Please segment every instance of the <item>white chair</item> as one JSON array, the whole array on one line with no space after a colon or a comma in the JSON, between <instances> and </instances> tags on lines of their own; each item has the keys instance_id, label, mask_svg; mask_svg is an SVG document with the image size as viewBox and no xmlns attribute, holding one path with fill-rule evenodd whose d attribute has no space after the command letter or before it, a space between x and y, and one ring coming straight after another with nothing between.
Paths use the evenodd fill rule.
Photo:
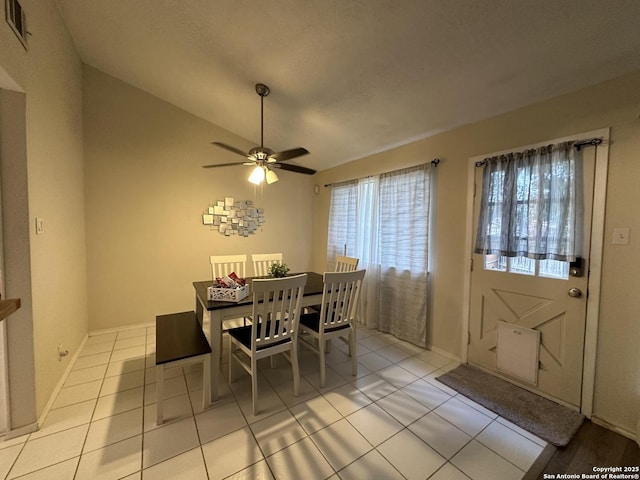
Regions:
<instances>
[{"instance_id":1,"label":"white chair","mask_svg":"<svg viewBox=\"0 0 640 480\"><path fill-rule=\"evenodd\" d=\"M211 263L213 282L216 278L223 277L233 272L234 272L241 278L245 278L246 274L246 270L247 254L243 255L214 255L210 256L210 263Z\"/></svg>"},{"instance_id":2,"label":"white chair","mask_svg":"<svg viewBox=\"0 0 640 480\"><path fill-rule=\"evenodd\" d=\"M247 254L243 255L214 255L210 256L210 261L212 272L213 281L215 282L216 278L221 278L233 272L241 278L246 278L246 270ZM228 331L231 328L247 325L247 318L238 318L236 319L227 319L222 322L222 332ZM222 356L223 345L221 336L220 349L220 355Z\"/></svg>"},{"instance_id":3,"label":"white chair","mask_svg":"<svg viewBox=\"0 0 640 480\"><path fill-rule=\"evenodd\" d=\"M357 268L359 262L358 258L343 256L337 256L336 261L335 272L355 271Z\"/></svg>"},{"instance_id":4,"label":"white chair","mask_svg":"<svg viewBox=\"0 0 640 480\"><path fill-rule=\"evenodd\" d=\"M299 377L297 335L297 328L299 320L301 301L307 278L306 273L290 277L266 279L254 279L252 283L253 297L252 324L228 330L230 340L229 349L229 382L233 381L237 363L252 376L252 389L253 414L258 415L257 393L258 381L257 363L260 359L283 353L292 366L294 395L298 396L299 384Z\"/></svg>"},{"instance_id":5,"label":"white chair","mask_svg":"<svg viewBox=\"0 0 640 480\"><path fill-rule=\"evenodd\" d=\"M300 315L299 334L308 334L310 338L300 337L301 343L314 351L320 357L320 386L324 387L326 382L325 363L325 348L326 342L334 338L339 338L349 344L349 354L352 360L352 375L357 375L356 329L355 318L361 285L365 274L365 269L349 272L324 272L324 281L322 301L320 311Z\"/></svg>"},{"instance_id":6,"label":"white chair","mask_svg":"<svg viewBox=\"0 0 640 480\"><path fill-rule=\"evenodd\" d=\"M336 272L355 271L357 268L360 259L354 257L340 256L336 256L336 263L334 271ZM314 305L306 307L305 313L312 312L314 311L319 312L321 307L320 305Z\"/></svg>"},{"instance_id":7,"label":"white chair","mask_svg":"<svg viewBox=\"0 0 640 480\"><path fill-rule=\"evenodd\" d=\"M254 276L259 277L268 276L270 273L270 268L272 264L277 263L282 263L283 257L283 253L270 253L266 254L251 254L253 264L254 272Z\"/></svg>"}]
</instances>

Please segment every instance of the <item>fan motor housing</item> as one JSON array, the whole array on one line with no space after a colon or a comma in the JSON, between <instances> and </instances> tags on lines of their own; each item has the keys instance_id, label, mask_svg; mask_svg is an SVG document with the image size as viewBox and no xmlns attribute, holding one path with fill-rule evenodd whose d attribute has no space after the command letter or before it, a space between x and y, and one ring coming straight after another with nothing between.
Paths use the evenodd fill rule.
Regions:
<instances>
[{"instance_id":1,"label":"fan motor housing","mask_svg":"<svg viewBox=\"0 0 640 480\"><path fill-rule=\"evenodd\" d=\"M267 160L269 156L270 156L274 153L271 149L264 147L253 147L249 152L249 156L255 158L259 160Z\"/></svg>"}]
</instances>

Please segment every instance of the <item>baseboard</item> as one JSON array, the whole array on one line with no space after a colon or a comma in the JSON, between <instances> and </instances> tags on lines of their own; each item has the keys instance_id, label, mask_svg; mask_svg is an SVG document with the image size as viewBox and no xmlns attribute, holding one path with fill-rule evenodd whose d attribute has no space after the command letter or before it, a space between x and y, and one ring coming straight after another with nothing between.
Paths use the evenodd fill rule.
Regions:
<instances>
[{"instance_id":1,"label":"baseboard","mask_svg":"<svg viewBox=\"0 0 640 480\"><path fill-rule=\"evenodd\" d=\"M446 357L454 361L461 362L461 358L437 347L435 347L431 345L427 345L427 349L434 352Z\"/></svg>"},{"instance_id":2,"label":"baseboard","mask_svg":"<svg viewBox=\"0 0 640 480\"><path fill-rule=\"evenodd\" d=\"M42 425L46 418L61 389L62 389L75 363L87 340L89 335L85 334L79 346L70 360L64 372L49 398L49 399L39 417L36 426L36 431Z\"/></svg>"},{"instance_id":3,"label":"baseboard","mask_svg":"<svg viewBox=\"0 0 640 480\"><path fill-rule=\"evenodd\" d=\"M152 322L143 323L137 324L124 326L116 327L105 329L90 331L88 334L89 337L94 336L112 333L117 333L117 332L142 328L155 327L155 321Z\"/></svg>"},{"instance_id":4,"label":"baseboard","mask_svg":"<svg viewBox=\"0 0 640 480\"><path fill-rule=\"evenodd\" d=\"M605 421L601 419L594 415L590 419L593 423L612 431L621 435L640 444L640 438L638 438L635 432L632 432L621 427L616 426Z\"/></svg>"},{"instance_id":5,"label":"baseboard","mask_svg":"<svg viewBox=\"0 0 640 480\"><path fill-rule=\"evenodd\" d=\"M5 438L5 441L22 436L27 434L32 433L38 430L39 426L37 422L30 424L14 429L8 431L4 434Z\"/></svg>"}]
</instances>

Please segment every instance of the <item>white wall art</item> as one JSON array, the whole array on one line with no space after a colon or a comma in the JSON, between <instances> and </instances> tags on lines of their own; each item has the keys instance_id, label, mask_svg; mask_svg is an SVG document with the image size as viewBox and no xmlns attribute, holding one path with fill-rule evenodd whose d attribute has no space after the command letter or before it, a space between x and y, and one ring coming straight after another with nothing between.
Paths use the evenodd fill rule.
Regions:
<instances>
[{"instance_id":1,"label":"white wall art","mask_svg":"<svg viewBox=\"0 0 640 480\"><path fill-rule=\"evenodd\" d=\"M203 225L210 226L210 229L218 231L222 235L229 236L236 235L244 237L255 234L259 226L265 223L264 209L255 206L252 200L235 200L234 197L225 197L224 200L218 200L209 205L202 214L202 219Z\"/></svg>"}]
</instances>

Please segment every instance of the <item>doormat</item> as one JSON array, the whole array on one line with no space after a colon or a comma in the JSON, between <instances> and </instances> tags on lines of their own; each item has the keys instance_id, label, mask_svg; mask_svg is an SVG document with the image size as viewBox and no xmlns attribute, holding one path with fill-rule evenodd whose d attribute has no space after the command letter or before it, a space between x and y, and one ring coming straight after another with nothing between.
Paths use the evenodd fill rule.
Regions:
<instances>
[{"instance_id":1,"label":"doormat","mask_svg":"<svg viewBox=\"0 0 640 480\"><path fill-rule=\"evenodd\" d=\"M585 417L580 413L507 382L476 367L464 364L437 378L437 380L522 428L553 445L562 447L566 446L582 424Z\"/></svg>"}]
</instances>

